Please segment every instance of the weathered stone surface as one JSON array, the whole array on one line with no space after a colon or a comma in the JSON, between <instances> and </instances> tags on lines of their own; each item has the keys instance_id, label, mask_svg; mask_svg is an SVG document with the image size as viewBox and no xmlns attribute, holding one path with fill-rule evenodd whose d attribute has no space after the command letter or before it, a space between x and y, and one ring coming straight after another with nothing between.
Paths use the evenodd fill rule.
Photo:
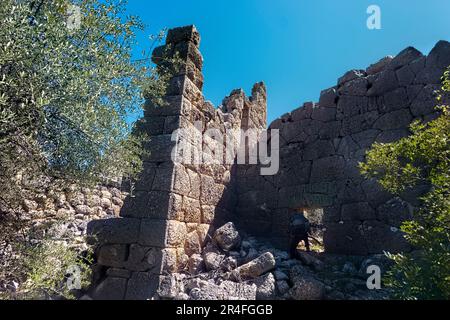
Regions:
<instances>
[{"instance_id":1,"label":"weathered stone surface","mask_svg":"<svg viewBox=\"0 0 450 320\"><path fill-rule=\"evenodd\" d=\"M323 300L325 292L325 287L323 283L313 278L306 277L297 280L294 285L290 292L293 299L296 300Z\"/></svg>"},{"instance_id":2,"label":"weathered stone surface","mask_svg":"<svg viewBox=\"0 0 450 320\"><path fill-rule=\"evenodd\" d=\"M276 281L274 276L271 272L267 274L258 278L253 281L257 288L256 293L256 299L259 300L271 300L275 298L276 292Z\"/></svg>"},{"instance_id":3,"label":"weathered stone surface","mask_svg":"<svg viewBox=\"0 0 450 320\"><path fill-rule=\"evenodd\" d=\"M160 282L159 286L157 290L158 295L162 298L169 299L173 299L177 297L180 292L184 291L184 285L182 281L182 279L180 279L179 275L175 274L172 275L164 276L160 278Z\"/></svg>"},{"instance_id":4,"label":"weathered stone surface","mask_svg":"<svg viewBox=\"0 0 450 320\"><path fill-rule=\"evenodd\" d=\"M335 108L317 107L313 109L311 117L311 118L315 120L318 120L323 122L327 122L335 120L336 114L336 110Z\"/></svg>"},{"instance_id":5,"label":"weathered stone surface","mask_svg":"<svg viewBox=\"0 0 450 320\"><path fill-rule=\"evenodd\" d=\"M155 275L155 274L139 272L134 272L128 282L125 300L148 300L152 298L155 294L159 283L159 276Z\"/></svg>"},{"instance_id":6,"label":"weathered stone surface","mask_svg":"<svg viewBox=\"0 0 450 320\"><path fill-rule=\"evenodd\" d=\"M92 221L88 224L88 228L87 233L100 243L127 244L138 242L140 223L140 219L124 218L122 219L116 219L98 220Z\"/></svg>"},{"instance_id":7,"label":"weathered stone surface","mask_svg":"<svg viewBox=\"0 0 450 320\"><path fill-rule=\"evenodd\" d=\"M215 231L213 238L218 245L225 251L229 251L235 248L240 244L241 238L237 230L232 222L230 222L221 227Z\"/></svg>"},{"instance_id":8,"label":"weathered stone surface","mask_svg":"<svg viewBox=\"0 0 450 320\"><path fill-rule=\"evenodd\" d=\"M320 159L313 161L312 169L311 174L311 182L318 182L331 181L336 180L342 177L343 171L342 171L345 165L344 159L339 156L333 156L329 157Z\"/></svg>"},{"instance_id":9,"label":"weathered stone surface","mask_svg":"<svg viewBox=\"0 0 450 320\"><path fill-rule=\"evenodd\" d=\"M166 220L146 219L141 219L141 226L139 234L139 243L145 246L152 246L161 248L165 247L167 242L166 237L166 232L168 227L168 223Z\"/></svg>"},{"instance_id":10,"label":"weathered stone surface","mask_svg":"<svg viewBox=\"0 0 450 320\"><path fill-rule=\"evenodd\" d=\"M184 240L185 240L187 236L187 232L186 225L185 223L172 220L169 220L167 226L167 245L172 247L176 247L183 246Z\"/></svg>"},{"instance_id":11,"label":"weathered stone surface","mask_svg":"<svg viewBox=\"0 0 450 320\"><path fill-rule=\"evenodd\" d=\"M231 276L236 279L243 279L241 280L249 279L253 279L267 272L272 270L275 266L276 262L274 256L268 252L255 259L239 267L231 272Z\"/></svg>"},{"instance_id":12,"label":"weathered stone surface","mask_svg":"<svg viewBox=\"0 0 450 320\"><path fill-rule=\"evenodd\" d=\"M205 266L204 261L201 255L199 254L194 254L190 257L188 266L190 274L194 274L194 275L199 273L203 270Z\"/></svg>"},{"instance_id":13,"label":"weathered stone surface","mask_svg":"<svg viewBox=\"0 0 450 320\"><path fill-rule=\"evenodd\" d=\"M369 220L376 219L376 215L375 210L371 208L367 202L358 202L360 203L344 204L342 207L341 219L344 221L348 221Z\"/></svg>"},{"instance_id":14,"label":"weathered stone surface","mask_svg":"<svg viewBox=\"0 0 450 320\"><path fill-rule=\"evenodd\" d=\"M382 221L388 225L399 228L404 221L411 220L413 219L412 211L413 211L412 207L408 203L397 197L390 200L384 204L377 208L377 214L378 220Z\"/></svg>"},{"instance_id":15,"label":"weathered stone surface","mask_svg":"<svg viewBox=\"0 0 450 320\"><path fill-rule=\"evenodd\" d=\"M197 231L193 231L188 234L186 239L185 241L184 248L187 255L190 256L194 254L198 254L201 253L201 245L199 237Z\"/></svg>"},{"instance_id":16,"label":"weathered stone surface","mask_svg":"<svg viewBox=\"0 0 450 320\"><path fill-rule=\"evenodd\" d=\"M408 127L408 126L412 121L412 117L408 109L403 109L401 110L393 111L393 112L386 114L382 116L374 123L373 127L377 129L384 130L390 130Z\"/></svg>"},{"instance_id":17,"label":"weathered stone surface","mask_svg":"<svg viewBox=\"0 0 450 320\"><path fill-rule=\"evenodd\" d=\"M331 88L329 89L323 90L321 93L319 101L319 105L322 107L335 107L336 105L336 101L337 95L336 88Z\"/></svg>"},{"instance_id":18,"label":"weathered stone surface","mask_svg":"<svg viewBox=\"0 0 450 320\"><path fill-rule=\"evenodd\" d=\"M127 252L128 250L126 245L115 244L117 245L105 245L100 248L98 255L98 262L100 265L113 267L120 268L124 265L127 258Z\"/></svg>"},{"instance_id":19,"label":"weathered stone surface","mask_svg":"<svg viewBox=\"0 0 450 320\"><path fill-rule=\"evenodd\" d=\"M397 70L402 67L423 56L421 52L416 49L412 47L408 47L402 51L391 61L387 67L388 69L393 70Z\"/></svg>"},{"instance_id":20,"label":"weathered stone surface","mask_svg":"<svg viewBox=\"0 0 450 320\"><path fill-rule=\"evenodd\" d=\"M95 300L124 300L128 279L123 278L108 277L96 287L91 297Z\"/></svg>"},{"instance_id":21,"label":"weathered stone surface","mask_svg":"<svg viewBox=\"0 0 450 320\"><path fill-rule=\"evenodd\" d=\"M338 85L342 85L347 82L355 79L360 78L365 76L365 71L363 70L353 70L349 71L342 77L338 80Z\"/></svg>"},{"instance_id":22,"label":"weathered stone surface","mask_svg":"<svg viewBox=\"0 0 450 320\"><path fill-rule=\"evenodd\" d=\"M208 271L215 270L219 269L222 263L225 258L225 256L220 254L216 252L207 252L203 254L203 258L205 263L206 268Z\"/></svg>"},{"instance_id":23,"label":"weathered stone surface","mask_svg":"<svg viewBox=\"0 0 450 320\"><path fill-rule=\"evenodd\" d=\"M373 64L366 69L366 73L369 75L372 75L377 73L383 71L386 67L393 59L393 57L392 56L388 56L381 59L381 60L374 64Z\"/></svg>"}]
</instances>

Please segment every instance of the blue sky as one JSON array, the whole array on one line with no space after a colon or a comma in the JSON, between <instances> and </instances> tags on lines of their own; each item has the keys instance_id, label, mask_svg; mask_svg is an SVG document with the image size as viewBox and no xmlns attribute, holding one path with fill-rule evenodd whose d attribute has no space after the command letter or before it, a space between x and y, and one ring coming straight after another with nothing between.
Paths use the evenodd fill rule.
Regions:
<instances>
[{"instance_id":1,"label":"blue sky","mask_svg":"<svg viewBox=\"0 0 450 320\"><path fill-rule=\"evenodd\" d=\"M148 27L145 34L139 35L140 47L135 53L140 53L142 48L149 45L148 34L155 34L163 28L195 24L202 35L201 50L204 57L205 97L217 106L232 89L243 88L248 95L254 82L264 81L268 89L268 122L302 105L306 101L317 101L321 90L335 85L337 79L350 69L364 68L387 55L394 55L408 46L413 46L425 53L429 52L438 40L450 40L450 0L250 0L182 0L160 1L129 0L128 8L130 14L138 15ZM381 7L382 30L370 30L366 27L367 7L373 3Z\"/></svg>"}]
</instances>

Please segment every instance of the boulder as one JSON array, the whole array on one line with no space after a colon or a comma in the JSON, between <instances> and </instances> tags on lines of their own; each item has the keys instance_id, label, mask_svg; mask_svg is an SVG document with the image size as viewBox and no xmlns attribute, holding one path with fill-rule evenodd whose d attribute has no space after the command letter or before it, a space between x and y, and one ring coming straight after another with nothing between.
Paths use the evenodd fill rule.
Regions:
<instances>
[{"instance_id":1,"label":"boulder","mask_svg":"<svg viewBox=\"0 0 450 320\"><path fill-rule=\"evenodd\" d=\"M286 294L290 289L289 285L287 281L281 280L283 281L278 281L276 282L276 286L278 294L282 296Z\"/></svg>"},{"instance_id":2,"label":"boulder","mask_svg":"<svg viewBox=\"0 0 450 320\"><path fill-rule=\"evenodd\" d=\"M325 287L323 283L311 277L301 277L303 278L298 278L290 292L291 295L294 300L323 300L325 292Z\"/></svg>"},{"instance_id":3,"label":"boulder","mask_svg":"<svg viewBox=\"0 0 450 320\"><path fill-rule=\"evenodd\" d=\"M189 273L192 274L196 274L200 273L203 269L205 264L204 265L204 261L201 255L199 254L195 254L191 256L188 263Z\"/></svg>"},{"instance_id":4,"label":"boulder","mask_svg":"<svg viewBox=\"0 0 450 320\"><path fill-rule=\"evenodd\" d=\"M324 266L324 263L320 260L316 258L310 254L306 252L298 252L299 259L303 262L302 263L313 268L314 269L318 271L321 270L323 270Z\"/></svg>"},{"instance_id":5,"label":"boulder","mask_svg":"<svg viewBox=\"0 0 450 320\"><path fill-rule=\"evenodd\" d=\"M207 272L208 271L216 270L220 268L221 264L225 258L225 256L217 253L215 252L207 252L203 254L203 258Z\"/></svg>"},{"instance_id":6,"label":"boulder","mask_svg":"<svg viewBox=\"0 0 450 320\"><path fill-rule=\"evenodd\" d=\"M252 282L257 286L256 295L256 299L259 300L270 300L274 298L276 294L276 281L274 275L271 273L269 273L260 277L259 277Z\"/></svg>"},{"instance_id":7,"label":"boulder","mask_svg":"<svg viewBox=\"0 0 450 320\"><path fill-rule=\"evenodd\" d=\"M164 299L175 299L178 295L184 291L184 285L181 276L178 274L173 274L171 275L165 276L160 280L160 284L158 289L157 292L159 296L160 297Z\"/></svg>"},{"instance_id":8,"label":"boulder","mask_svg":"<svg viewBox=\"0 0 450 320\"><path fill-rule=\"evenodd\" d=\"M238 247L241 241L241 238L233 223L229 222L220 228L215 231L213 238L220 248L226 251L229 251L233 249Z\"/></svg>"},{"instance_id":9,"label":"boulder","mask_svg":"<svg viewBox=\"0 0 450 320\"><path fill-rule=\"evenodd\" d=\"M275 268L276 262L274 257L272 253L268 252L263 254L257 258L239 267L232 271L230 276L236 280L254 279L262 275Z\"/></svg>"}]
</instances>

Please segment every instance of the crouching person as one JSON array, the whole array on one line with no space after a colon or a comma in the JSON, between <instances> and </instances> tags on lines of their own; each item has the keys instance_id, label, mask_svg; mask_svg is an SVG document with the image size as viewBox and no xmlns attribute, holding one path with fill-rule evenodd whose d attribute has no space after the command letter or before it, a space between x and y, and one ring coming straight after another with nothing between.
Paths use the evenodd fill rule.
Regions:
<instances>
[{"instance_id":1,"label":"crouching person","mask_svg":"<svg viewBox=\"0 0 450 320\"><path fill-rule=\"evenodd\" d=\"M290 257L294 259L297 257L297 247L300 241L303 241L307 251L309 252L310 250L309 238L308 238L310 231L310 223L308 219L304 215L303 211L296 211L291 218L290 225Z\"/></svg>"}]
</instances>

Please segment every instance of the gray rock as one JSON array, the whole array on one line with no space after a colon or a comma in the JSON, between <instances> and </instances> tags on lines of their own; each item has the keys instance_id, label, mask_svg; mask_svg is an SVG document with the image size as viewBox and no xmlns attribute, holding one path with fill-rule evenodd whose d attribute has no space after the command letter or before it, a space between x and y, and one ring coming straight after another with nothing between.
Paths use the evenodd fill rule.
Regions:
<instances>
[{"instance_id":1,"label":"gray rock","mask_svg":"<svg viewBox=\"0 0 450 320\"><path fill-rule=\"evenodd\" d=\"M338 80L338 85L342 85L347 82L355 79L360 78L365 76L365 71L363 70L350 70L343 76Z\"/></svg>"},{"instance_id":2,"label":"gray rock","mask_svg":"<svg viewBox=\"0 0 450 320\"><path fill-rule=\"evenodd\" d=\"M241 238L233 223L229 222L220 228L215 231L213 238L216 242L223 250L228 251L238 247L241 241Z\"/></svg>"},{"instance_id":3,"label":"gray rock","mask_svg":"<svg viewBox=\"0 0 450 320\"><path fill-rule=\"evenodd\" d=\"M357 273L358 271L354 265L354 264L350 262L346 262L342 269L342 272L346 273L353 274Z\"/></svg>"},{"instance_id":4,"label":"gray rock","mask_svg":"<svg viewBox=\"0 0 450 320\"><path fill-rule=\"evenodd\" d=\"M323 283L311 277L304 277L299 279L295 282L293 287L290 291L291 296L295 300L323 300L325 292L325 287Z\"/></svg>"},{"instance_id":5,"label":"gray rock","mask_svg":"<svg viewBox=\"0 0 450 320\"><path fill-rule=\"evenodd\" d=\"M290 288L288 282L284 280L280 281L277 281L276 285L278 293L278 294L282 296L289 292Z\"/></svg>"},{"instance_id":6,"label":"gray rock","mask_svg":"<svg viewBox=\"0 0 450 320\"><path fill-rule=\"evenodd\" d=\"M215 252L208 252L203 254L203 259L207 270L210 271L219 269L222 263L225 258L225 256L217 253Z\"/></svg>"},{"instance_id":7,"label":"gray rock","mask_svg":"<svg viewBox=\"0 0 450 320\"><path fill-rule=\"evenodd\" d=\"M231 272L231 277L237 280L254 279L263 274L275 268L276 261L272 253L268 252L255 259L237 268Z\"/></svg>"},{"instance_id":8,"label":"gray rock","mask_svg":"<svg viewBox=\"0 0 450 320\"><path fill-rule=\"evenodd\" d=\"M278 281L288 280L289 278L289 276L285 273L279 270L275 270L274 273L275 279Z\"/></svg>"},{"instance_id":9,"label":"gray rock","mask_svg":"<svg viewBox=\"0 0 450 320\"><path fill-rule=\"evenodd\" d=\"M180 293L184 291L184 286L183 282L180 277L176 274L172 274L172 275L165 276L161 279L159 287L157 291L158 295L162 298L169 299L175 299Z\"/></svg>"},{"instance_id":10,"label":"gray rock","mask_svg":"<svg viewBox=\"0 0 450 320\"><path fill-rule=\"evenodd\" d=\"M274 298L276 294L276 281L274 275L271 273L269 273L260 277L259 277L252 282L257 286L256 295L256 299L259 300L270 300Z\"/></svg>"},{"instance_id":11,"label":"gray rock","mask_svg":"<svg viewBox=\"0 0 450 320\"><path fill-rule=\"evenodd\" d=\"M194 254L189 258L188 267L190 274L196 274L200 273L203 269L205 265L204 261L201 255L197 254Z\"/></svg>"},{"instance_id":12,"label":"gray rock","mask_svg":"<svg viewBox=\"0 0 450 320\"><path fill-rule=\"evenodd\" d=\"M324 269L324 263L320 260L316 258L310 254L306 252L298 252L299 257L302 262L306 265L312 267L314 270L319 271Z\"/></svg>"}]
</instances>

